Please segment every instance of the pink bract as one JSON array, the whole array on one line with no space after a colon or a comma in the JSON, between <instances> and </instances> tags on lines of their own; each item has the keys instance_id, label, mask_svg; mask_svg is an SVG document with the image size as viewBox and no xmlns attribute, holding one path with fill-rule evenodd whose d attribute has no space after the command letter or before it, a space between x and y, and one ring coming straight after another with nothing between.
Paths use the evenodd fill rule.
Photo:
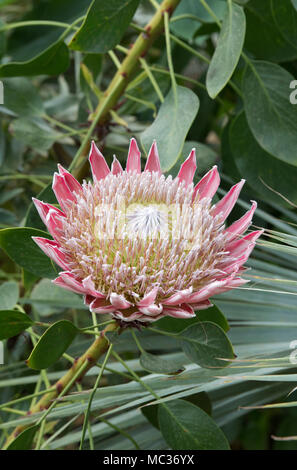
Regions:
<instances>
[{"instance_id":1,"label":"pink bract","mask_svg":"<svg viewBox=\"0 0 297 470\"><path fill-rule=\"evenodd\" d=\"M63 270L53 282L59 286L82 295L90 310L99 314L109 314L120 321L131 322L152 322L166 315L178 318L189 318L195 316L195 311L211 307L210 297L242 285L248 281L241 277L246 262L262 231L255 231L244 235L250 224L257 205L254 201L246 214L227 228L224 224L239 196L244 180L237 183L217 204L212 205L211 201L220 183L217 167L213 167L194 187L193 180L196 169L196 158L194 148L182 165L176 179L162 174L156 142L152 144L143 173L141 169L141 156L135 139L131 139L125 171L115 157L110 170L102 154L92 141L89 159L93 176L93 183L84 181L82 185L59 164L53 180L53 189L61 209L33 198L40 216L54 240L34 236L35 243Z\"/></svg>"}]
</instances>

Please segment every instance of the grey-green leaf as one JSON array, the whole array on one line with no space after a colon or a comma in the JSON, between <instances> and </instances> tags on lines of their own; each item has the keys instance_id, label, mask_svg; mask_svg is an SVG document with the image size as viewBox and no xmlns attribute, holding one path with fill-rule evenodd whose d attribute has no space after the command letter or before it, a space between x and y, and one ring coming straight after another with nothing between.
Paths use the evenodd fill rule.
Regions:
<instances>
[{"instance_id":1,"label":"grey-green leaf","mask_svg":"<svg viewBox=\"0 0 297 470\"><path fill-rule=\"evenodd\" d=\"M132 18L139 3L139 0L110 0L106 2L99 0L93 0L87 14L84 22L81 27L71 40L70 47L73 49L91 53L105 53L116 46L120 41Z\"/></svg>"},{"instance_id":2,"label":"grey-green leaf","mask_svg":"<svg viewBox=\"0 0 297 470\"><path fill-rule=\"evenodd\" d=\"M34 117L30 118L26 117L27 118L21 118L14 120L11 126L11 129L15 137L25 143L31 147L35 148L40 151L43 150L48 150L53 144L53 143L61 138L61 134L53 130L44 120Z\"/></svg>"},{"instance_id":3,"label":"grey-green leaf","mask_svg":"<svg viewBox=\"0 0 297 470\"><path fill-rule=\"evenodd\" d=\"M141 134L141 142L147 154L154 139L156 140L160 157L161 166L164 171L168 171L174 166L180 155L188 132L199 108L199 100L196 94L189 89L178 85L176 91L176 97L172 88L161 105L157 116L154 122Z\"/></svg>"},{"instance_id":4,"label":"grey-green leaf","mask_svg":"<svg viewBox=\"0 0 297 470\"><path fill-rule=\"evenodd\" d=\"M205 368L214 367L224 367L229 364L229 360L234 358L234 354L232 346L228 338L222 328L211 322L203 322L199 323L196 323L183 330L176 338L182 341L182 347L186 355L194 362Z\"/></svg>"},{"instance_id":5,"label":"grey-green leaf","mask_svg":"<svg viewBox=\"0 0 297 470\"><path fill-rule=\"evenodd\" d=\"M160 429L164 438L172 450L228 450L229 446L228 442L224 434L208 414L193 404L181 399L166 402L165 406L159 404L159 419Z\"/></svg>"},{"instance_id":6,"label":"grey-green leaf","mask_svg":"<svg viewBox=\"0 0 297 470\"><path fill-rule=\"evenodd\" d=\"M45 369L56 362L68 348L73 341L78 332L78 330L72 322L66 320L62 320L55 323L45 331L34 348L27 361L28 366L38 370Z\"/></svg>"},{"instance_id":7,"label":"grey-green leaf","mask_svg":"<svg viewBox=\"0 0 297 470\"><path fill-rule=\"evenodd\" d=\"M216 49L207 72L206 84L209 95L214 99L226 85L230 79L235 69L241 54L245 36L246 22L243 8L233 3L228 3L228 8L224 17L221 30Z\"/></svg>"},{"instance_id":8,"label":"grey-green leaf","mask_svg":"<svg viewBox=\"0 0 297 470\"><path fill-rule=\"evenodd\" d=\"M276 64L262 61L253 61L247 67L244 74L242 86L245 110L249 126L254 136L262 148L274 156L281 160L291 164L297 166L297 158L296 154L297 142L297 108L289 100L291 91L290 84L294 77L283 68Z\"/></svg>"},{"instance_id":9,"label":"grey-green leaf","mask_svg":"<svg viewBox=\"0 0 297 470\"><path fill-rule=\"evenodd\" d=\"M182 363L178 363L175 359L174 361L167 359L162 358L161 356L157 356L146 352L142 352L140 359L140 363L143 368L148 371L154 373L159 373L169 375L177 375L185 370Z\"/></svg>"},{"instance_id":10,"label":"grey-green leaf","mask_svg":"<svg viewBox=\"0 0 297 470\"><path fill-rule=\"evenodd\" d=\"M0 287L0 310L6 310L13 309L17 302L19 297L19 287L17 282L13 281L8 281L3 283Z\"/></svg>"},{"instance_id":11,"label":"grey-green leaf","mask_svg":"<svg viewBox=\"0 0 297 470\"><path fill-rule=\"evenodd\" d=\"M13 112L22 116L33 116L42 115L44 112L43 104L41 99L36 89L32 83L28 79L21 77L3 79L4 89L4 106Z\"/></svg>"}]
</instances>

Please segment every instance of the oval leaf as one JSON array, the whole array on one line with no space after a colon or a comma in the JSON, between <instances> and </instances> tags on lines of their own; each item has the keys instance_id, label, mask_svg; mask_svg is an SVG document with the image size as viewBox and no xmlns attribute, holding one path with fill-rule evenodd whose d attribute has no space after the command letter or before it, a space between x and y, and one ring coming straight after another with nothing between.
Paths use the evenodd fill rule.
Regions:
<instances>
[{"instance_id":1,"label":"oval leaf","mask_svg":"<svg viewBox=\"0 0 297 470\"><path fill-rule=\"evenodd\" d=\"M196 94L189 89L181 86L177 86L177 91L176 100L172 89L167 95L164 101L161 105L157 116L153 124L144 131L141 136L141 142L147 154L154 139L156 140L160 157L161 166L164 171L169 171L174 165L178 159L181 152L188 132L199 108L199 100Z\"/></svg>"},{"instance_id":2,"label":"oval leaf","mask_svg":"<svg viewBox=\"0 0 297 470\"><path fill-rule=\"evenodd\" d=\"M45 369L56 362L68 348L73 341L78 331L74 324L66 320L62 320L57 322L47 329L45 333L43 334L34 348L27 361L28 366L37 370Z\"/></svg>"},{"instance_id":3,"label":"oval leaf","mask_svg":"<svg viewBox=\"0 0 297 470\"><path fill-rule=\"evenodd\" d=\"M243 8L233 3L228 2L228 8L224 17L220 34L215 52L213 56L207 73L206 84L209 95L214 99L227 84L233 73L239 60L241 54L245 36L246 22Z\"/></svg>"},{"instance_id":4,"label":"oval leaf","mask_svg":"<svg viewBox=\"0 0 297 470\"><path fill-rule=\"evenodd\" d=\"M52 75L57 75L64 72L70 64L69 53L68 49L64 42L59 40L37 56L27 61L21 62L12 62L4 64L0 66L0 77L5 77L30 76L43 74Z\"/></svg>"},{"instance_id":5,"label":"oval leaf","mask_svg":"<svg viewBox=\"0 0 297 470\"><path fill-rule=\"evenodd\" d=\"M166 403L166 405L159 405L159 419L160 429L164 438L172 450L229 450L229 445L227 439L221 430L209 416L208 414L193 404L183 400L178 399Z\"/></svg>"},{"instance_id":6,"label":"oval leaf","mask_svg":"<svg viewBox=\"0 0 297 470\"><path fill-rule=\"evenodd\" d=\"M87 14L83 24L71 41L69 46L73 49L91 53L103 53L107 52L119 43L131 20L139 3L139 0L110 0L106 3L101 0L93 0Z\"/></svg>"},{"instance_id":7,"label":"oval leaf","mask_svg":"<svg viewBox=\"0 0 297 470\"><path fill-rule=\"evenodd\" d=\"M143 368L149 372L158 373L169 375L175 375L180 373L184 371L185 369L181 363L179 363L175 360L171 360L162 358L162 356L156 356L147 352L143 352L140 357L140 363Z\"/></svg>"},{"instance_id":8,"label":"oval leaf","mask_svg":"<svg viewBox=\"0 0 297 470\"><path fill-rule=\"evenodd\" d=\"M12 260L25 269L39 277L44 277L53 278L57 276L57 271L55 271L53 263L40 249L32 239L32 236L39 236L51 239L52 237L46 232L31 228L21 228L11 228L0 230L0 246Z\"/></svg>"},{"instance_id":9,"label":"oval leaf","mask_svg":"<svg viewBox=\"0 0 297 470\"><path fill-rule=\"evenodd\" d=\"M29 327L34 323L29 316L22 312L13 310L4 310L0 312L0 340L10 338L17 335Z\"/></svg>"},{"instance_id":10,"label":"oval leaf","mask_svg":"<svg viewBox=\"0 0 297 470\"><path fill-rule=\"evenodd\" d=\"M194 324L202 322L209 321L218 325L226 332L229 330L229 325L227 320L219 308L215 304L213 306L207 309L196 312L196 317L188 319L183 319L175 318L167 316L162 318L155 323L155 326L163 330L177 333L183 331L187 327Z\"/></svg>"},{"instance_id":11,"label":"oval leaf","mask_svg":"<svg viewBox=\"0 0 297 470\"><path fill-rule=\"evenodd\" d=\"M211 322L201 322L190 326L177 335L177 339L182 340L182 347L186 355L194 362L205 368L212 367L225 367L230 363L226 359L234 359L234 354L232 346L224 331L217 325Z\"/></svg>"},{"instance_id":12,"label":"oval leaf","mask_svg":"<svg viewBox=\"0 0 297 470\"><path fill-rule=\"evenodd\" d=\"M297 168L294 166L275 158L260 147L250 130L244 113L241 113L236 116L231 125L230 130L230 140L232 155L235 164L240 173L240 176L246 179L249 186L263 197L268 198L270 202L275 202L280 205L288 205L283 199L272 191L269 187L274 189L291 201L297 204L297 188L296 184L297 178Z\"/></svg>"},{"instance_id":13,"label":"oval leaf","mask_svg":"<svg viewBox=\"0 0 297 470\"><path fill-rule=\"evenodd\" d=\"M13 309L17 302L19 297L19 287L17 282L13 281L7 281L9 282L4 282L0 287L0 310L6 310Z\"/></svg>"},{"instance_id":14,"label":"oval leaf","mask_svg":"<svg viewBox=\"0 0 297 470\"><path fill-rule=\"evenodd\" d=\"M248 124L254 136L261 147L268 152L281 160L291 164L297 166L297 158L296 154L297 142L297 107L289 104L290 84L294 77L284 69L278 65L261 61L253 61L246 69L243 78L243 93L244 103Z\"/></svg>"},{"instance_id":15,"label":"oval leaf","mask_svg":"<svg viewBox=\"0 0 297 470\"><path fill-rule=\"evenodd\" d=\"M9 445L6 449L7 450L30 450L32 446L33 440L36 432L39 427L40 426L35 425L30 427L26 429L17 436Z\"/></svg>"}]
</instances>

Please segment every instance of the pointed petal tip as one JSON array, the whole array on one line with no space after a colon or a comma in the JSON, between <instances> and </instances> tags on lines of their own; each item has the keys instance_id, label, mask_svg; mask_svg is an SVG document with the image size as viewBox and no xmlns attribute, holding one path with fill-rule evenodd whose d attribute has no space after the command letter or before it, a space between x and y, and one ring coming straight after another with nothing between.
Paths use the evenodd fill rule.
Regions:
<instances>
[{"instance_id":1,"label":"pointed petal tip","mask_svg":"<svg viewBox=\"0 0 297 470\"><path fill-rule=\"evenodd\" d=\"M127 172L132 171L136 171L137 173L141 173L141 154L137 144L136 140L133 136L130 140L130 142L126 166L126 170Z\"/></svg>"}]
</instances>

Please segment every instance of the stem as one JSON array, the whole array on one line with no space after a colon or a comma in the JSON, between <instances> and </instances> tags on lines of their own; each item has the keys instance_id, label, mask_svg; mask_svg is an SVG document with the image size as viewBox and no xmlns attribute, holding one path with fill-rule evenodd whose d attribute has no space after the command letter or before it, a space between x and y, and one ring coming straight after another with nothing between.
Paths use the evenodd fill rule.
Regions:
<instances>
[{"instance_id":1,"label":"stem","mask_svg":"<svg viewBox=\"0 0 297 470\"><path fill-rule=\"evenodd\" d=\"M40 425L55 405L57 399L66 394L75 382L77 380L81 380L89 369L95 365L99 357L107 351L109 344L109 342L105 335L108 332L113 331L119 328L116 322L110 324L101 332L101 336L97 338L89 348L72 366L65 375L56 382L53 390L47 393L32 407L28 413L31 415L40 411L47 410L38 421ZM26 425L18 426L9 437L4 445L4 449L24 430L32 424L28 424Z\"/></svg>"},{"instance_id":2,"label":"stem","mask_svg":"<svg viewBox=\"0 0 297 470\"><path fill-rule=\"evenodd\" d=\"M113 345L111 343L110 345L102 365L91 394L89 400L84 420L82 433L79 450L82 450L83 445L87 428L87 427L89 423L89 417L93 400L95 394L97 390L104 371L106 365L109 357L111 353Z\"/></svg>"},{"instance_id":3,"label":"stem","mask_svg":"<svg viewBox=\"0 0 297 470\"><path fill-rule=\"evenodd\" d=\"M103 123L106 119L110 111L115 105L124 92L128 84L133 77L133 73L139 63L139 59L145 55L151 45L163 30L164 23L163 19L164 13L171 14L180 2L182 0L163 0L155 14L145 28L145 32L141 32L117 71L107 89L103 94L95 111L90 117L93 121L74 158L70 166L70 170L74 171L76 177L79 178L84 174L84 169L76 171L80 165L82 156L84 156L83 161L85 161L85 156L91 136L98 123Z\"/></svg>"},{"instance_id":4,"label":"stem","mask_svg":"<svg viewBox=\"0 0 297 470\"><path fill-rule=\"evenodd\" d=\"M170 39L169 18L169 16L167 12L166 13L165 11L164 16L165 37L166 42L167 60L170 73L171 80L173 92L175 100L177 99L177 87L174 70L172 59L171 48Z\"/></svg>"}]
</instances>

